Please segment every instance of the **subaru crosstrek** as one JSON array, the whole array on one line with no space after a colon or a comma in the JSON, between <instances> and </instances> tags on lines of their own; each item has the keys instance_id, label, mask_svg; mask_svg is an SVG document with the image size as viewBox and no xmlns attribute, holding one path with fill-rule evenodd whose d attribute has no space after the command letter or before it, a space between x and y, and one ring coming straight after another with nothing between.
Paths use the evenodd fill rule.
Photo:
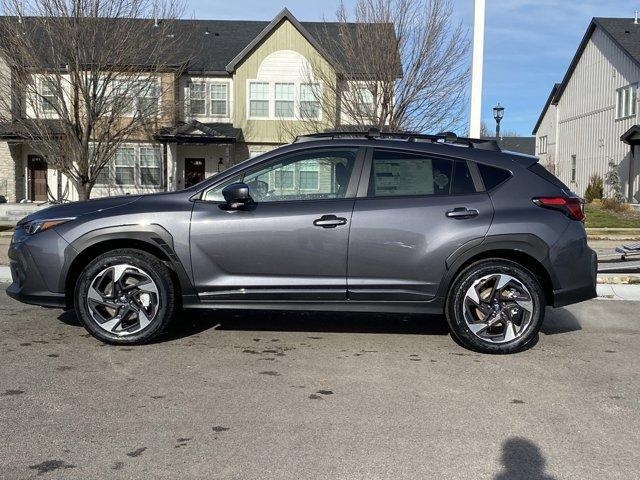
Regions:
<instances>
[{"instance_id":1,"label":"subaru crosstrek","mask_svg":"<svg viewBox=\"0 0 640 480\"><path fill-rule=\"evenodd\" d=\"M495 142L460 138L450 135L383 134L373 130L366 134L330 133L300 137L294 143L250 159L185 190L161 194L120 196L54 206L30 215L18 223L8 252L13 280L7 294L23 302L52 307L74 308L86 330L102 341L115 344L146 343L161 333L181 308L391 312L445 314L452 333L466 347L483 352L504 353L519 351L534 342L548 306L558 307L596 297L596 254L587 245L582 201L530 156L501 151Z\"/></svg>"}]
</instances>

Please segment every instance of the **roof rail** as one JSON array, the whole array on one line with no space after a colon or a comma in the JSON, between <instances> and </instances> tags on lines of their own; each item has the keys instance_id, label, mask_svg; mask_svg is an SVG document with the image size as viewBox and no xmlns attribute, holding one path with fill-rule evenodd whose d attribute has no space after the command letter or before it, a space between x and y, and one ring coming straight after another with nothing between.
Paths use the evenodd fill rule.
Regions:
<instances>
[{"instance_id":1,"label":"roof rail","mask_svg":"<svg viewBox=\"0 0 640 480\"><path fill-rule=\"evenodd\" d=\"M374 140L376 139L403 140L409 142L424 142L461 145L473 148L500 152L501 150L497 142L491 139L483 139L459 137L453 132L443 132L436 134L422 134L410 132L382 132L376 128L371 128L367 131L329 131L298 136L295 138L294 143L299 143L308 141L359 138Z\"/></svg>"}]
</instances>

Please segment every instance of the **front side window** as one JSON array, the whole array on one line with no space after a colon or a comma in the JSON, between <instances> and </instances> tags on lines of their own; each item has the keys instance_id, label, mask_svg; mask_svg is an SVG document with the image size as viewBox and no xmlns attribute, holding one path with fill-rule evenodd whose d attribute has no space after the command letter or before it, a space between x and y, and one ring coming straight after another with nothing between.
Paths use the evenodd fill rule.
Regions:
<instances>
[{"instance_id":1,"label":"front side window","mask_svg":"<svg viewBox=\"0 0 640 480\"><path fill-rule=\"evenodd\" d=\"M391 151L375 150L373 155L371 176L369 185L368 196L376 197L395 196L419 196L452 194L453 172L454 162L450 160L433 158L418 154ZM460 176L465 176L462 170Z\"/></svg>"},{"instance_id":2,"label":"front side window","mask_svg":"<svg viewBox=\"0 0 640 480\"><path fill-rule=\"evenodd\" d=\"M210 104L211 116L228 116L228 84L224 83L214 83L210 85Z\"/></svg>"},{"instance_id":3,"label":"front side window","mask_svg":"<svg viewBox=\"0 0 640 480\"><path fill-rule=\"evenodd\" d=\"M160 186L161 182L161 157L159 148L153 147L140 147L140 184L143 186Z\"/></svg>"},{"instance_id":4,"label":"front side window","mask_svg":"<svg viewBox=\"0 0 640 480\"><path fill-rule=\"evenodd\" d=\"M116 152L114 161L115 169L115 181L116 185L135 185L135 149L132 147L119 147Z\"/></svg>"},{"instance_id":5,"label":"front side window","mask_svg":"<svg viewBox=\"0 0 640 480\"><path fill-rule=\"evenodd\" d=\"M249 116L256 118L265 118L269 116L269 83L265 82L252 82L249 86Z\"/></svg>"},{"instance_id":6,"label":"front side window","mask_svg":"<svg viewBox=\"0 0 640 480\"><path fill-rule=\"evenodd\" d=\"M206 115L206 84L202 83L191 83L189 86L189 110L191 115Z\"/></svg>"},{"instance_id":7,"label":"front side window","mask_svg":"<svg viewBox=\"0 0 640 480\"><path fill-rule=\"evenodd\" d=\"M637 84L632 84L616 90L616 119L620 119L636 115L637 91Z\"/></svg>"},{"instance_id":8,"label":"front side window","mask_svg":"<svg viewBox=\"0 0 640 480\"><path fill-rule=\"evenodd\" d=\"M357 155L357 149L348 149L322 150L288 155L277 159L244 176L244 181L249 187L252 198L257 202L333 199L346 197L347 190Z\"/></svg>"},{"instance_id":9,"label":"front side window","mask_svg":"<svg viewBox=\"0 0 640 480\"><path fill-rule=\"evenodd\" d=\"M275 116L279 118L294 118L294 89L295 85L292 83L275 83Z\"/></svg>"}]
</instances>

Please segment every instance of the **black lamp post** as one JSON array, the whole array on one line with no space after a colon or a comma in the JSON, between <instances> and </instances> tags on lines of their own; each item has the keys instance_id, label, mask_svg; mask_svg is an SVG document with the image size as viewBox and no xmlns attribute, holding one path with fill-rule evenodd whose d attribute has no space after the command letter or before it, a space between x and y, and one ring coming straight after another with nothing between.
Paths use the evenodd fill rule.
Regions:
<instances>
[{"instance_id":1,"label":"black lamp post","mask_svg":"<svg viewBox=\"0 0 640 480\"><path fill-rule=\"evenodd\" d=\"M504 109L498 102L497 106L493 107L494 117L494 118L496 122L496 139L500 139L500 123L504 115Z\"/></svg>"}]
</instances>

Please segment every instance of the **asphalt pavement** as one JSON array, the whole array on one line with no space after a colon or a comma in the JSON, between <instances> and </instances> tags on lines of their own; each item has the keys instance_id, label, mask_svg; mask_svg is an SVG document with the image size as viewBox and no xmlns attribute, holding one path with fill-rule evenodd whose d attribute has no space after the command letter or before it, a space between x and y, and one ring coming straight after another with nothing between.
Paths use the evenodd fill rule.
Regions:
<instances>
[{"instance_id":1,"label":"asphalt pavement","mask_svg":"<svg viewBox=\"0 0 640 480\"><path fill-rule=\"evenodd\" d=\"M441 317L370 314L336 314L237 312L184 312L170 332L154 344L140 347L109 347L88 336L73 314L19 304L0 292L0 479L42 478L77 479L503 479L631 479L640 477L640 303L596 300L558 310L549 309L538 343L526 352L508 356L487 356L465 350L452 340Z\"/></svg>"}]
</instances>

